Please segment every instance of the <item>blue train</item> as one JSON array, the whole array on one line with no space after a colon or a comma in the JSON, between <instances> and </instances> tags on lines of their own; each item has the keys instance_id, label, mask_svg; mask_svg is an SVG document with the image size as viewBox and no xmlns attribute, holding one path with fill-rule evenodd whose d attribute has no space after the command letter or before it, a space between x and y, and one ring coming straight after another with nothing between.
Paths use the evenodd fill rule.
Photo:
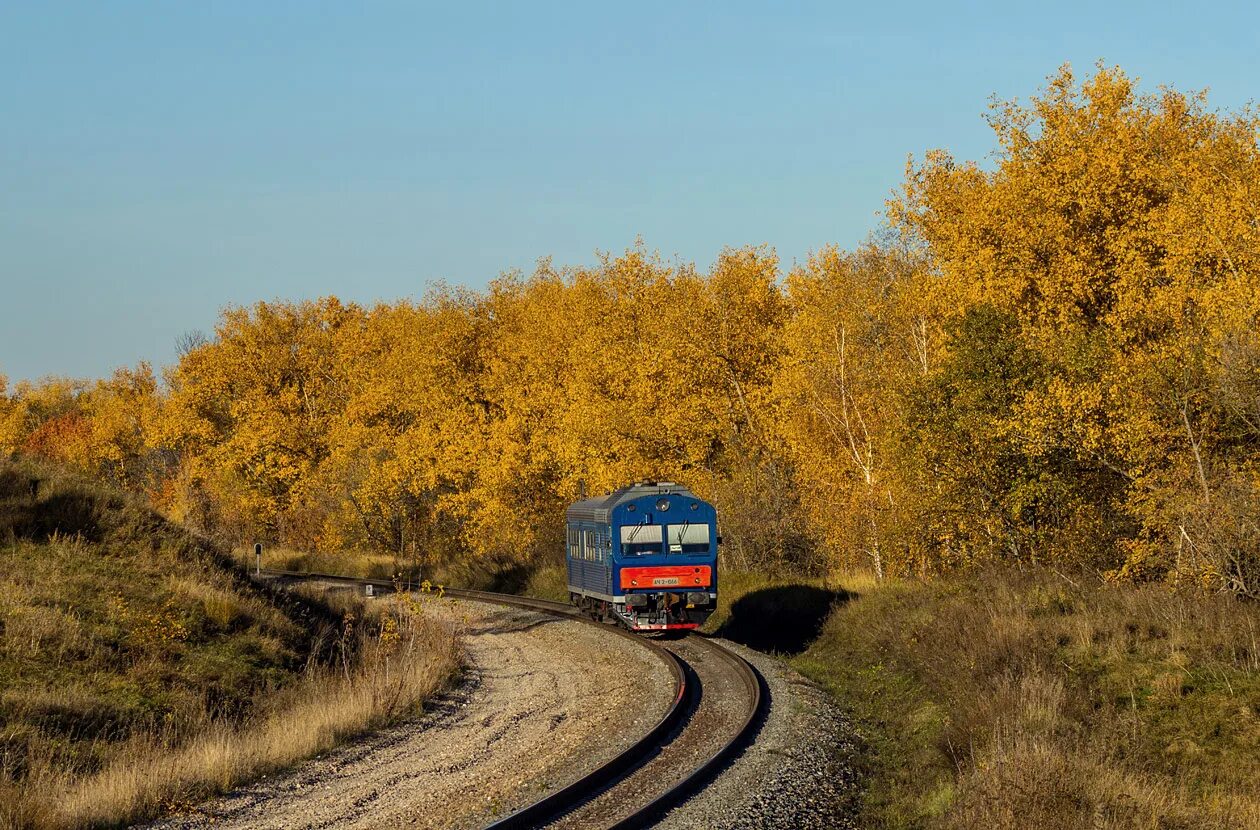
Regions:
<instances>
[{"instance_id":1,"label":"blue train","mask_svg":"<svg viewBox=\"0 0 1260 830\"><path fill-rule=\"evenodd\" d=\"M700 626L716 608L718 535L716 509L683 487L670 482L638 482L603 496L578 501L566 509L567 540L566 559L568 588L572 602L594 618L618 622L635 631L687 630Z\"/></svg>"}]
</instances>

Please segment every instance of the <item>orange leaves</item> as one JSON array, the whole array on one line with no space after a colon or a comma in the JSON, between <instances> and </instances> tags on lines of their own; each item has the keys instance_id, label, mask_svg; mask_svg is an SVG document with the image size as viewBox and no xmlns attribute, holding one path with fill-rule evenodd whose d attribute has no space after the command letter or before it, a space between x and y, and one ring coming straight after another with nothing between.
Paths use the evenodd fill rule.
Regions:
<instances>
[{"instance_id":1,"label":"orange leaves","mask_svg":"<svg viewBox=\"0 0 1260 830\"><path fill-rule=\"evenodd\" d=\"M65 463L87 462L87 447L90 442L92 430L90 422L76 411L50 418L42 423L27 437L21 446L23 452L38 457Z\"/></svg>"},{"instance_id":2,"label":"orange leaves","mask_svg":"<svg viewBox=\"0 0 1260 830\"><path fill-rule=\"evenodd\" d=\"M155 481L150 458L155 418L161 403L156 380L149 365L141 363L134 369L120 369L109 378L91 384L52 377L37 384L21 383L0 402L0 453L24 453L74 466L128 488L144 489Z\"/></svg>"}]
</instances>

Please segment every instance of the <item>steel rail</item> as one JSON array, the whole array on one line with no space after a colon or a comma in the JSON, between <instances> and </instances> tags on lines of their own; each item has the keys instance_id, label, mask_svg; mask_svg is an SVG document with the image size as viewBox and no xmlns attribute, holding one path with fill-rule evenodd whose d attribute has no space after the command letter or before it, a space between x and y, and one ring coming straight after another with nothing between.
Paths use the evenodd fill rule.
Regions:
<instances>
[{"instance_id":1,"label":"steel rail","mask_svg":"<svg viewBox=\"0 0 1260 830\"><path fill-rule=\"evenodd\" d=\"M632 814L608 826L606 830L630 830L647 827L700 791L731 761L753 741L765 715L770 698L768 688L761 674L743 657L702 634L692 632L691 636L731 666L739 676L749 696L750 703L743 721L735 735L680 781L649 803Z\"/></svg>"},{"instance_id":2,"label":"steel rail","mask_svg":"<svg viewBox=\"0 0 1260 830\"><path fill-rule=\"evenodd\" d=\"M579 614L576 608L568 604L540 599L442 586L445 596L523 608L579 621L629 639L649 649L666 664L674 681L675 693L669 709L646 734L615 757L567 785L486 826L483 830L512 830L544 826L581 805L624 774L641 765L674 737L673 730L699 707L699 697L688 684L681 658L651 640L617 626L606 626ZM717 772L752 742L763 718L769 698L768 689L759 672L741 656L703 635L691 634L736 671L744 685L750 701L745 718L734 736L672 787L645 806L610 826L606 830L628 830L647 826L702 789ZM387 591L414 590L419 586L391 581L312 572L261 570L260 575L306 580L318 580L379 587Z\"/></svg>"}]
</instances>

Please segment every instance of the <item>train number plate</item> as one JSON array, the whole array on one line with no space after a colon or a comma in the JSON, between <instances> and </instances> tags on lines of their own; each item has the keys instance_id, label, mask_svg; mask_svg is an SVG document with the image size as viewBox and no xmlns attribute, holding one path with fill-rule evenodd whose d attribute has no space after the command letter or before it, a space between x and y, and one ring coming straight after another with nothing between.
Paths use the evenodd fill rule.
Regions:
<instances>
[{"instance_id":1,"label":"train number plate","mask_svg":"<svg viewBox=\"0 0 1260 830\"><path fill-rule=\"evenodd\" d=\"M653 586L675 586L680 584L680 579L677 577L655 577L652 581Z\"/></svg>"}]
</instances>

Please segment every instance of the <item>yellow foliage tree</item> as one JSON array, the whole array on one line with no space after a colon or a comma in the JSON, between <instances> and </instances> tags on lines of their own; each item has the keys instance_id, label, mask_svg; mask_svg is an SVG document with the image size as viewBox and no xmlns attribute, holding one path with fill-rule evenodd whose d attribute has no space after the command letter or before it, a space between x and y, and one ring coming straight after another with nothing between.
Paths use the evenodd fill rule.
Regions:
<instances>
[{"instance_id":1,"label":"yellow foliage tree","mask_svg":"<svg viewBox=\"0 0 1260 830\"><path fill-rule=\"evenodd\" d=\"M1260 122L1252 112L1227 117L1207 110L1204 96L1167 91L1139 97L1130 78L1118 69L1103 68L1080 86L1066 67L1030 105L996 104L991 118L1000 146L997 168L989 173L936 152L910 171L904 196L892 204L893 219L930 249L939 277L938 293L944 310L959 321L978 307L1008 323L1009 337L1034 366L1019 388L1009 387L1010 411L1000 428L1008 453L1039 480L1022 482L1027 498L1004 498L1005 524L1046 522L1062 530L1065 550L1101 538L1126 552L1120 574L1137 575L1188 567L1213 578L1236 579L1221 574L1220 534L1210 529L1219 489L1255 491L1256 431L1217 402L1229 371L1229 350L1258 320L1256 258L1260 253L1256 205L1260 203L1260 160L1256 140ZM1255 512L1231 510L1232 521L1255 526Z\"/></svg>"},{"instance_id":2,"label":"yellow foliage tree","mask_svg":"<svg viewBox=\"0 0 1260 830\"><path fill-rule=\"evenodd\" d=\"M259 303L251 309L235 308L223 312L214 340L188 352L169 376L171 390L159 431L160 441L180 454L184 462L181 510L185 518L205 522L208 499L214 503L217 519L239 536L249 528L305 544L314 543L321 519L308 486L328 450L328 428L345 397L344 368L336 359L335 341L342 328L362 325L363 310L330 298L301 304Z\"/></svg>"}]
</instances>

